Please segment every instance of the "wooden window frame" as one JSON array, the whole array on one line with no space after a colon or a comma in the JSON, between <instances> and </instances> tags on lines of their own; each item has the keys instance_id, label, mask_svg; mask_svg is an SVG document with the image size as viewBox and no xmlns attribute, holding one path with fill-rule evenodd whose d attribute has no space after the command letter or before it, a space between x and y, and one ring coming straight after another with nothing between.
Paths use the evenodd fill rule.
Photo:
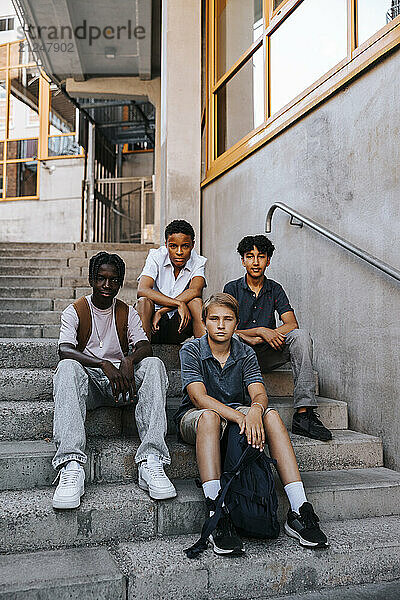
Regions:
<instances>
[{"instance_id":1,"label":"wooden window frame","mask_svg":"<svg viewBox=\"0 0 400 600\"><path fill-rule=\"evenodd\" d=\"M39 113L39 134L36 136L27 136L23 138L9 138L9 131L10 101L10 81L11 73L17 69L37 67L35 62L16 64L10 64L11 52L11 46L22 43L19 41L15 42L7 42L0 45L0 47L6 47L6 61L5 65L0 65L0 71L4 76L6 83L6 93L5 112L6 126L4 134L4 138L0 140L3 144L3 157L0 162L3 168L3 192L0 196L0 201L33 200L39 200L40 178L41 171L40 166L41 162L53 160L84 158L85 154L71 155L65 155L52 157L48 156L48 138L76 135L76 131L50 135L48 130L50 106L50 80L43 70L39 69L39 97L38 101ZM6 197L6 187L7 165L26 162L30 162L33 160L38 163L37 176L37 194L34 196ZM38 139L38 153L37 157L18 159L7 159L7 143L24 139Z\"/></svg>"},{"instance_id":2,"label":"wooden window frame","mask_svg":"<svg viewBox=\"0 0 400 600\"><path fill-rule=\"evenodd\" d=\"M263 18L264 24L262 36L251 45L219 79L215 81L217 60L216 35L215 0L207 0L206 5L207 16L206 41L206 94L205 123L207 135L206 146L206 174L200 186L204 187L258 149L336 92L369 67L400 44L400 16L396 17L359 46L357 42L358 0L347 0L347 56L273 115L270 114L270 36L282 23L305 0L284 0L278 8L273 11L273 0L263 0ZM218 90L232 79L236 74L258 49L264 45L265 69L265 119L263 124L253 130L222 154L217 157L217 134L218 128L216 103Z\"/></svg>"}]
</instances>

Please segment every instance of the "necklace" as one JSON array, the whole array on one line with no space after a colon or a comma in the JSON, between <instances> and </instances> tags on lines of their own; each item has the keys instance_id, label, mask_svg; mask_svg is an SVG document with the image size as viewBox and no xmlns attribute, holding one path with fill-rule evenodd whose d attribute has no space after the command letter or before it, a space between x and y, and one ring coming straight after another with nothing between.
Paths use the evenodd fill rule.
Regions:
<instances>
[{"instance_id":1,"label":"necklace","mask_svg":"<svg viewBox=\"0 0 400 600\"><path fill-rule=\"evenodd\" d=\"M114 316L114 303L112 307L111 319L109 319L105 331L103 331L103 339L100 338L100 336L95 317L91 306L91 314L92 320L96 334L97 337L99 342L99 347L103 349L103 343L106 336L113 320Z\"/></svg>"}]
</instances>

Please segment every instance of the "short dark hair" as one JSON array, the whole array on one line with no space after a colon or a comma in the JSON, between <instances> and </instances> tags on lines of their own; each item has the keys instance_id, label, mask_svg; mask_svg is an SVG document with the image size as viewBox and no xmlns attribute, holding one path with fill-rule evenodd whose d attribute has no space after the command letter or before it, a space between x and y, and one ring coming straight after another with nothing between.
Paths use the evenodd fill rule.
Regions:
<instances>
[{"instance_id":1,"label":"short dark hair","mask_svg":"<svg viewBox=\"0 0 400 600\"><path fill-rule=\"evenodd\" d=\"M193 228L191 224L184 220L174 220L170 223L169 223L165 229L165 241L167 242L170 235L177 233L181 233L190 236L193 243L195 239L195 233Z\"/></svg>"},{"instance_id":2,"label":"short dark hair","mask_svg":"<svg viewBox=\"0 0 400 600\"><path fill-rule=\"evenodd\" d=\"M237 251L243 259L246 252L251 252L255 246L258 250L258 251L266 254L268 258L271 258L275 249L275 248L271 241L264 235L257 235L253 236L247 236L242 239L238 244Z\"/></svg>"},{"instance_id":3,"label":"short dark hair","mask_svg":"<svg viewBox=\"0 0 400 600\"><path fill-rule=\"evenodd\" d=\"M215 304L219 306L224 306L228 308L234 312L237 322L239 322L239 304L237 300L231 295L227 293L218 293L211 296L204 302L202 310L202 319L205 323L207 316L209 307Z\"/></svg>"},{"instance_id":4,"label":"short dark hair","mask_svg":"<svg viewBox=\"0 0 400 600\"><path fill-rule=\"evenodd\" d=\"M104 251L98 253L90 258L89 265L89 282L94 281L102 264L109 264L114 265L118 273L118 277L121 287L124 281L125 271L125 264L122 258L116 254L110 254Z\"/></svg>"}]
</instances>

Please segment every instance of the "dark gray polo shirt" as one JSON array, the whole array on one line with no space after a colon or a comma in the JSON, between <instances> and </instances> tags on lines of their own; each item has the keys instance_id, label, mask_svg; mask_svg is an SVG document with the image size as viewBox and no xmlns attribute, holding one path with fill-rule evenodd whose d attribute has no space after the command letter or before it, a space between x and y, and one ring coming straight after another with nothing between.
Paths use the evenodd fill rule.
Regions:
<instances>
[{"instance_id":1,"label":"dark gray polo shirt","mask_svg":"<svg viewBox=\"0 0 400 600\"><path fill-rule=\"evenodd\" d=\"M280 317L284 313L293 310L285 292L280 284L270 279L264 278L264 284L257 297L247 284L245 276L226 284L223 291L235 297L239 304L239 314L240 320L238 326L239 330L249 329L257 327L266 327L272 329L276 329L275 311Z\"/></svg>"},{"instance_id":2,"label":"dark gray polo shirt","mask_svg":"<svg viewBox=\"0 0 400 600\"><path fill-rule=\"evenodd\" d=\"M181 405L174 417L179 432L180 420L187 410L194 407L187 392L187 387L190 383L199 382L204 383L208 395L225 404L234 407L250 404L250 398L247 387L253 383L264 383L255 353L253 349L236 338L232 338L230 354L223 369L218 361L212 354L208 341L208 334L205 335L184 344L180 351L181 373L183 397Z\"/></svg>"}]
</instances>

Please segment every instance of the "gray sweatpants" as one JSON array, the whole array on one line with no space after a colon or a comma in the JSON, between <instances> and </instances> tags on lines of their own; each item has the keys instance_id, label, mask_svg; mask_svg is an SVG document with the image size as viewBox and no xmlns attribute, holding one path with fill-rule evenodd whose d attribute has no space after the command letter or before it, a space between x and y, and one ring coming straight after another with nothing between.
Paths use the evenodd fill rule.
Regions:
<instances>
[{"instance_id":1,"label":"gray sweatpants","mask_svg":"<svg viewBox=\"0 0 400 600\"><path fill-rule=\"evenodd\" d=\"M282 351L275 350L268 343L258 344L253 346L262 372L266 373L284 364L290 360L292 368L294 380L294 408L307 407L316 407L317 403L315 397L315 380L312 361L313 361L313 345L312 338L306 330L300 329L294 329L286 335L286 343Z\"/></svg>"},{"instance_id":2,"label":"gray sweatpants","mask_svg":"<svg viewBox=\"0 0 400 600\"><path fill-rule=\"evenodd\" d=\"M137 405L123 404L121 395L117 404L113 396L110 382L101 369L85 367L75 360L65 359L59 362L53 379L55 400L53 435L57 450L52 462L54 468L58 468L62 464L71 460L75 460L83 464L88 460L84 451L86 444L85 426L86 410L92 410L101 406L131 406L135 413L136 424L141 442L135 457L136 464L145 460L149 454L156 454L164 464L170 464L170 456L165 440L167 421L165 408L168 379L164 363L157 357L146 357L133 368L138 397Z\"/></svg>"}]
</instances>

